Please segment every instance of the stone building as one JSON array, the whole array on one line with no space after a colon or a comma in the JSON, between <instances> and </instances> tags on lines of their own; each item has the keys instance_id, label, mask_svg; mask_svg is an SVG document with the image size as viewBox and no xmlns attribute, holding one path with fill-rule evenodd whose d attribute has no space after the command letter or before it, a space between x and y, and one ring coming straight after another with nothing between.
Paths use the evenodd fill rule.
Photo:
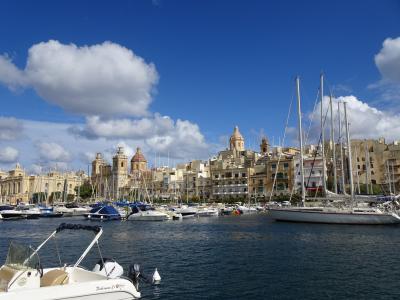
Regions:
<instances>
[{"instance_id":1,"label":"stone building","mask_svg":"<svg viewBox=\"0 0 400 300\"><path fill-rule=\"evenodd\" d=\"M238 127L236 126L232 135L229 140L229 149L219 152L218 155L210 160L210 175L212 188L211 195L211 199L215 200L228 199L245 199L249 197L249 179L253 172L254 165L259 155L255 151L245 150L244 145L244 139L240 132Z\"/></svg>"},{"instance_id":2,"label":"stone building","mask_svg":"<svg viewBox=\"0 0 400 300\"><path fill-rule=\"evenodd\" d=\"M210 168L208 162L204 162L199 160L195 160L188 163L185 170L183 174L183 178L181 187L181 192L182 198L189 199L194 198L205 201L209 200L211 195L211 182L209 172Z\"/></svg>"},{"instance_id":3,"label":"stone building","mask_svg":"<svg viewBox=\"0 0 400 300\"><path fill-rule=\"evenodd\" d=\"M386 143L384 137L377 140L371 139L355 139L351 141L352 153L352 161L353 177L357 192L359 185L366 185L368 182L368 190L364 188L364 192L371 192L371 185L377 185L381 187L383 193L389 194L390 192L394 194L400 193L400 144L396 141L389 144Z\"/></svg>"},{"instance_id":4,"label":"stone building","mask_svg":"<svg viewBox=\"0 0 400 300\"><path fill-rule=\"evenodd\" d=\"M76 188L80 186L86 179L86 175L82 172L67 172L63 173L52 171L46 174L34 175L27 174L18 163L15 168L7 172L0 172L0 203L16 204L20 202L28 203L29 202L59 202L66 201L67 195L76 196ZM34 195L40 195L40 197L34 197Z\"/></svg>"},{"instance_id":5,"label":"stone building","mask_svg":"<svg viewBox=\"0 0 400 300\"><path fill-rule=\"evenodd\" d=\"M279 147L270 148L267 138L263 138L260 145L260 149L261 157L257 160L250 178L250 189L251 197L254 198L264 200L268 200L270 196L274 196L296 192L295 187L295 155L299 152L297 148L287 147L283 148Z\"/></svg>"},{"instance_id":6,"label":"stone building","mask_svg":"<svg viewBox=\"0 0 400 300\"><path fill-rule=\"evenodd\" d=\"M141 190L142 193L145 188L147 193L147 189L151 186L152 178L152 173L147 167L147 161L140 148L137 148L136 152L130 160L130 169L129 171L128 158L123 147L118 147L116 152L112 159L112 165L108 164L104 159L101 153L97 153L95 159L92 163L92 168L91 181L96 193L96 198L117 199L128 197L133 194L133 190Z\"/></svg>"}]
</instances>

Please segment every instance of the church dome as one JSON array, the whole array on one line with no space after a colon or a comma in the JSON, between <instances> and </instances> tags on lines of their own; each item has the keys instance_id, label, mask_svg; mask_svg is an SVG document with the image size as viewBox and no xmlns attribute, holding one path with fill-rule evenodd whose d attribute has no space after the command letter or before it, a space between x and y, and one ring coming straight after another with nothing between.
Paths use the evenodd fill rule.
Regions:
<instances>
[{"instance_id":1,"label":"church dome","mask_svg":"<svg viewBox=\"0 0 400 300\"><path fill-rule=\"evenodd\" d=\"M132 158L131 161L134 162L147 162L146 158L144 156L142 153L140 148L138 147L135 154Z\"/></svg>"},{"instance_id":2,"label":"church dome","mask_svg":"<svg viewBox=\"0 0 400 300\"><path fill-rule=\"evenodd\" d=\"M239 140L239 139L243 140L243 137L239 131L239 130L238 126L235 126L234 131L231 137L231 139L234 139Z\"/></svg>"}]
</instances>

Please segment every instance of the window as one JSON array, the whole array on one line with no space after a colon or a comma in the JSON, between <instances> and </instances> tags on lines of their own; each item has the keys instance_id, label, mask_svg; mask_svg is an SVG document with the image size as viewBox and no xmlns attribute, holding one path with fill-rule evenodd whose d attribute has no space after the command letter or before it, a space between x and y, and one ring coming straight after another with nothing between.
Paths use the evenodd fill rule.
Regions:
<instances>
[{"instance_id":1,"label":"window","mask_svg":"<svg viewBox=\"0 0 400 300\"><path fill-rule=\"evenodd\" d=\"M371 171L371 175L374 175L374 171Z\"/></svg>"},{"instance_id":2,"label":"window","mask_svg":"<svg viewBox=\"0 0 400 300\"><path fill-rule=\"evenodd\" d=\"M263 184L263 180L261 178L259 181L259 185L262 185Z\"/></svg>"},{"instance_id":3,"label":"window","mask_svg":"<svg viewBox=\"0 0 400 300\"><path fill-rule=\"evenodd\" d=\"M242 173L242 177L246 177L246 173Z\"/></svg>"},{"instance_id":4,"label":"window","mask_svg":"<svg viewBox=\"0 0 400 300\"><path fill-rule=\"evenodd\" d=\"M373 163L371 163L370 166L372 168L374 168Z\"/></svg>"},{"instance_id":5,"label":"window","mask_svg":"<svg viewBox=\"0 0 400 300\"><path fill-rule=\"evenodd\" d=\"M239 176L239 174L237 173L235 173L235 178L238 178Z\"/></svg>"},{"instance_id":6,"label":"window","mask_svg":"<svg viewBox=\"0 0 400 300\"><path fill-rule=\"evenodd\" d=\"M289 167L289 163L284 163L283 166L284 164L284 168L288 168Z\"/></svg>"},{"instance_id":7,"label":"window","mask_svg":"<svg viewBox=\"0 0 400 300\"><path fill-rule=\"evenodd\" d=\"M121 163L121 167L124 167L124 163L122 161Z\"/></svg>"},{"instance_id":8,"label":"window","mask_svg":"<svg viewBox=\"0 0 400 300\"><path fill-rule=\"evenodd\" d=\"M357 165L357 168L360 169L360 165Z\"/></svg>"},{"instance_id":9,"label":"window","mask_svg":"<svg viewBox=\"0 0 400 300\"><path fill-rule=\"evenodd\" d=\"M365 161L365 157L362 157L362 161Z\"/></svg>"},{"instance_id":10,"label":"window","mask_svg":"<svg viewBox=\"0 0 400 300\"><path fill-rule=\"evenodd\" d=\"M276 169L276 164L272 164L271 167L272 169Z\"/></svg>"},{"instance_id":11,"label":"window","mask_svg":"<svg viewBox=\"0 0 400 300\"><path fill-rule=\"evenodd\" d=\"M311 174L314 174L315 172L316 171L311 171Z\"/></svg>"},{"instance_id":12,"label":"window","mask_svg":"<svg viewBox=\"0 0 400 300\"><path fill-rule=\"evenodd\" d=\"M357 162L359 162L360 161L358 156L357 158Z\"/></svg>"}]
</instances>

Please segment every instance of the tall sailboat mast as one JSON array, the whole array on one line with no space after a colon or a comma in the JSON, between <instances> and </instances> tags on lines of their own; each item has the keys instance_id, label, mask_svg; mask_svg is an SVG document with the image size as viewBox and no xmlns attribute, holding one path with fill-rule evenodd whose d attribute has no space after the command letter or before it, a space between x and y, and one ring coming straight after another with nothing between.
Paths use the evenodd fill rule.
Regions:
<instances>
[{"instance_id":1,"label":"tall sailboat mast","mask_svg":"<svg viewBox=\"0 0 400 300\"><path fill-rule=\"evenodd\" d=\"M324 123L323 104L323 97L324 93L323 90L324 80L323 73L321 73L320 78L320 94L321 114L321 125L320 123L321 129L321 140L322 148L321 146L322 154L322 170L323 190L323 194L326 194L326 180L325 169L326 165L325 158L325 149L324 145L325 141L324 136Z\"/></svg>"},{"instance_id":2,"label":"tall sailboat mast","mask_svg":"<svg viewBox=\"0 0 400 300\"><path fill-rule=\"evenodd\" d=\"M339 125L338 132L340 144L340 151L341 169L341 180L342 190L343 194L346 194L345 183L344 163L343 152L343 148L342 131L341 133L342 126L341 115L340 106L340 102L338 102L338 119Z\"/></svg>"},{"instance_id":3,"label":"tall sailboat mast","mask_svg":"<svg viewBox=\"0 0 400 300\"><path fill-rule=\"evenodd\" d=\"M332 150L333 156L333 180L334 192L336 193L338 192L337 187L337 175L336 156L336 146L334 136L334 127L333 116L332 97L332 93L330 93L330 109L331 129L331 144L333 148Z\"/></svg>"},{"instance_id":4,"label":"tall sailboat mast","mask_svg":"<svg viewBox=\"0 0 400 300\"><path fill-rule=\"evenodd\" d=\"M346 130L347 144L348 152L349 172L350 183L351 199L351 204L353 207L354 203L354 188L353 179L352 160L351 147L349 129L349 125L347 117L347 113L346 102L344 102L344 110L345 120Z\"/></svg>"},{"instance_id":5,"label":"tall sailboat mast","mask_svg":"<svg viewBox=\"0 0 400 300\"><path fill-rule=\"evenodd\" d=\"M298 123L299 133L300 153L300 163L299 161L300 166L301 186L301 191L302 195L301 196L302 202L302 206L305 206L305 193L304 176L303 155L303 144L302 123L301 109L300 90L300 80L298 76L296 78L297 104L298 108Z\"/></svg>"}]
</instances>

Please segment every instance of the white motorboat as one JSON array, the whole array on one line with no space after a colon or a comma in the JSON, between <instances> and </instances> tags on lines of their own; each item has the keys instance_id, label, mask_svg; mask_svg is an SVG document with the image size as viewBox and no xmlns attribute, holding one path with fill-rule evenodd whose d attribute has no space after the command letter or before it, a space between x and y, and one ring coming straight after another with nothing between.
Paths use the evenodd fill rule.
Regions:
<instances>
[{"instance_id":1,"label":"white motorboat","mask_svg":"<svg viewBox=\"0 0 400 300\"><path fill-rule=\"evenodd\" d=\"M15 209L13 206L5 205L1 205L0 208L0 220L11 220L22 219L26 218L26 214L24 212L16 210Z\"/></svg>"},{"instance_id":2,"label":"white motorboat","mask_svg":"<svg viewBox=\"0 0 400 300\"><path fill-rule=\"evenodd\" d=\"M259 211L254 207L250 206L238 205L236 208L243 214L249 214L256 213Z\"/></svg>"},{"instance_id":3,"label":"white motorboat","mask_svg":"<svg viewBox=\"0 0 400 300\"><path fill-rule=\"evenodd\" d=\"M68 224L62 223L35 251L30 247L21 246L14 243L11 243L5 264L0 269L0 300L18 300L22 299L41 300L56 300L77 299L81 300L98 299L113 299L117 300L134 299L138 299L141 295L137 288L129 278L123 277L123 270L121 266L113 261L107 261L102 258L92 271L83 268L79 265L96 243L98 246L98 240L102 234L102 228L99 226L88 226L76 224ZM42 269L39 258L39 251L50 239L54 239L60 232L66 230L86 230L93 231L96 235L88 247L79 258L74 265L69 266L65 265L61 265L57 267Z\"/></svg>"},{"instance_id":4,"label":"white motorboat","mask_svg":"<svg viewBox=\"0 0 400 300\"><path fill-rule=\"evenodd\" d=\"M75 211L71 208L65 207L67 206L63 203L58 203L53 205L53 211L56 213L62 213L64 217L68 217L73 216L74 212Z\"/></svg>"},{"instance_id":5,"label":"white motorboat","mask_svg":"<svg viewBox=\"0 0 400 300\"><path fill-rule=\"evenodd\" d=\"M145 205L135 205L131 207L132 211L129 215L127 219L131 221L163 221L171 219L171 218L167 213L160 211L157 210L152 207Z\"/></svg>"},{"instance_id":6,"label":"white motorboat","mask_svg":"<svg viewBox=\"0 0 400 300\"><path fill-rule=\"evenodd\" d=\"M74 216L82 216L89 212L91 209L91 207L87 206L81 206L75 203L68 203L64 206L67 208L72 209L73 215Z\"/></svg>"},{"instance_id":7,"label":"white motorboat","mask_svg":"<svg viewBox=\"0 0 400 300\"><path fill-rule=\"evenodd\" d=\"M28 204L20 203L16 208L16 210L20 211L24 214L25 214L27 219L37 219L40 217L41 213L40 209L35 205L33 204Z\"/></svg>"},{"instance_id":8,"label":"white motorboat","mask_svg":"<svg viewBox=\"0 0 400 300\"><path fill-rule=\"evenodd\" d=\"M182 220L182 215L180 213L176 212L175 208L169 208L166 206L162 206L158 207L158 210L168 215L169 217L169 219L176 220Z\"/></svg>"},{"instance_id":9,"label":"white motorboat","mask_svg":"<svg viewBox=\"0 0 400 300\"><path fill-rule=\"evenodd\" d=\"M373 225L396 224L400 223L400 218L395 212L387 212L376 209L341 209L325 207L292 207L290 208L280 207L278 208L269 208L268 215L273 219L279 221L301 222L312 223L346 224Z\"/></svg>"},{"instance_id":10,"label":"white motorboat","mask_svg":"<svg viewBox=\"0 0 400 300\"><path fill-rule=\"evenodd\" d=\"M218 209L210 207L200 207L197 212L197 216L202 217L218 216L219 214L219 213Z\"/></svg>"},{"instance_id":11,"label":"white motorboat","mask_svg":"<svg viewBox=\"0 0 400 300\"><path fill-rule=\"evenodd\" d=\"M192 207L185 205L184 205L179 208L176 209L176 212L179 214L181 214L183 219L188 218L190 218L195 217L198 212L198 209L196 207Z\"/></svg>"}]
</instances>

